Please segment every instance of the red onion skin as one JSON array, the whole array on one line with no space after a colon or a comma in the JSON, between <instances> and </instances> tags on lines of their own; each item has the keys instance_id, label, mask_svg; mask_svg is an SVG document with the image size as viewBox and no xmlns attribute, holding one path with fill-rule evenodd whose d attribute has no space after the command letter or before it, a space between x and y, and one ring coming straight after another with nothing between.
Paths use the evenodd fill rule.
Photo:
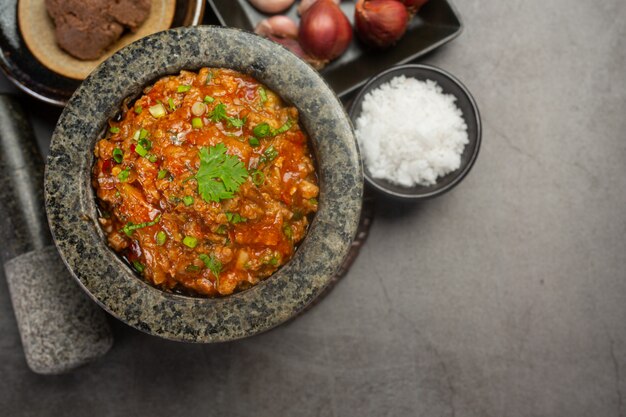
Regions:
<instances>
[{"instance_id":1,"label":"red onion skin","mask_svg":"<svg viewBox=\"0 0 626 417\"><path fill-rule=\"evenodd\" d=\"M297 11L299 15L301 15L305 13L308 8L309 8L318 0L302 0L299 5ZM332 0L338 5L339 5L341 0Z\"/></svg>"},{"instance_id":2,"label":"red onion skin","mask_svg":"<svg viewBox=\"0 0 626 417\"><path fill-rule=\"evenodd\" d=\"M280 38L297 38L298 34L298 26L296 22L288 16L280 15L276 15L261 21L255 28L255 33L268 37L272 36Z\"/></svg>"},{"instance_id":3,"label":"red onion skin","mask_svg":"<svg viewBox=\"0 0 626 417\"><path fill-rule=\"evenodd\" d=\"M340 56L348 47L352 39L352 28L348 19L337 4L332 0L317 0L301 17L299 32L299 41L304 51L310 56L324 62L328 62Z\"/></svg>"},{"instance_id":4,"label":"red onion skin","mask_svg":"<svg viewBox=\"0 0 626 417\"><path fill-rule=\"evenodd\" d=\"M424 4L428 2L428 0L400 0L406 7L410 14L412 15L419 11Z\"/></svg>"},{"instance_id":5,"label":"red onion skin","mask_svg":"<svg viewBox=\"0 0 626 417\"><path fill-rule=\"evenodd\" d=\"M295 0L249 0L250 3L261 12L271 14L282 12L288 8L293 4Z\"/></svg>"},{"instance_id":6,"label":"red onion skin","mask_svg":"<svg viewBox=\"0 0 626 417\"><path fill-rule=\"evenodd\" d=\"M355 26L357 34L362 41L368 45L380 48L385 48L394 44L405 34L410 16L404 4L397 0L358 0L355 9Z\"/></svg>"}]
</instances>

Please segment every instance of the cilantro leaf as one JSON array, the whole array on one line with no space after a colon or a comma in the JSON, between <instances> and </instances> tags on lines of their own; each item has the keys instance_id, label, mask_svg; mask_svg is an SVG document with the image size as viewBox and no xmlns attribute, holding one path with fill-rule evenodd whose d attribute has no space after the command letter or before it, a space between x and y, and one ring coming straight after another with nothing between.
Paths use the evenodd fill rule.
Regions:
<instances>
[{"instance_id":1,"label":"cilantro leaf","mask_svg":"<svg viewBox=\"0 0 626 417\"><path fill-rule=\"evenodd\" d=\"M209 148L203 146L199 152L201 164L195 178L198 184L198 192L205 202L218 202L224 199L232 198L234 194L246 180L248 176L248 172L241 161L235 156L226 154L226 146L220 143Z\"/></svg>"},{"instance_id":2,"label":"cilantro leaf","mask_svg":"<svg viewBox=\"0 0 626 417\"><path fill-rule=\"evenodd\" d=\"M219 121L228 119L228 116L226 112L226 106L222 103L218 103L214 108L210 116L210 119L214 122L219 122Z\"/></svg>"},{"instance_id":3,"label":"cilantro leaf","mask_svg":"<svg viewBox=\"0 0 626 417\"><path fill-rule=\"evenodd\" d=\"M218 279L222 268L222 265L213 254L209 255L203 254L199 254L198 257L213 274Z\"/></svg>"}]
</instances>

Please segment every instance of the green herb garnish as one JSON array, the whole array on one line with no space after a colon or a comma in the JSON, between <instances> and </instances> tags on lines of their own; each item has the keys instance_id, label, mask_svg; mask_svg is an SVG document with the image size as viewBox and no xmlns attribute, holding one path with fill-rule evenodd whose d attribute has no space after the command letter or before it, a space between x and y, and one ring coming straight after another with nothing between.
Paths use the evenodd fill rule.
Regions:
<instances>
[{"instance_id":1,"label":"green herb garnish","mask_svg":"<svg viewBox=\"0 0 626 417\"><path fill-rule=\"evenodd\" d=\"M116 163L122 163L123 159L123 151L119 148L115 148L112 153L113 158Z\"/></svg>"},{"instance_id":2,"label":"green herb garnish","mask_svg":"<svg viewBox=\"0 0 626 417\"><path fill-rule=\"evenodd\" d=\"M207 96L204 97L203 101L208 104L213 102L216 100L212 97L207 95Z\"/></svg>"},{"instance_id":3,"label":"green herb garnish","mask_svg":"<svg viewBox=\"0 0 626 417\"><path fill-rule=\"evenodd\" d=\"M130 167L127 167L127 168L118 173L117 178L122 182L128 181L126 180L128 179L130 172Z\"/></svg>"},{"instance_id":4,"label":"green herb garnish","mask_svg":"<svg viewBox=\"0 0 626 417\"><path fill-rule=\"evenodd\" d=\"M165 108L162 103L157 103L149 108L149 111L152 116L156 118L160 118L166 115L166 111Z\"/></svg>"},{"instance_id":5,"label":"green herb garnish","mask_svg":"<svg viewBox=\"0 0 626 417\"><path fill-rule=\"evenodd\" d=\"M277 157L278 155L278 151L273 147L275 146L271 145L264 151L264 155L266 159L266 161L271 161Z\"/></svg>"},{"instance_id":6,"label":"green herb garnish","mask_svg":"<svg viewBox=\"0 0 626 417\"><path fill-rule=\"evenodd\" d=\"M270 135L272 130L269 124L265 123L261 123L254 127L253 132L254 135L258 138L262 138Z\"/></svg>"},{"instance_id":7,"label":"green herb garnish","mask_svg":"<svg viewBox=\"0 0 626 417\"><path fill-rule=\"evenodd\" d=\"M162 215L158 215L153 221L141 223L139 224L135 224L131 222L127 223L121 230L123 232L129 237L131 237L134 231L139 229L156 225L160 220Z\"/></svg>"},{"instance_id":8,"label":"green herb garnish","mask_svg":"<svg viewBox=\"0 0 626 417\"><path fill-rule=\"evenodd\" d=\"M185 268L186 272L199 272L201 268L195 265L191 264Z\"/></svg>"},{"instance_id":9,"label":"green herb garnish","mask_svg":"<svg viewBox=\"0 0 626 417\"><path fill-rule=\"evenodd\" d=\"M198 117L194 117L192 120L192 127L195 129L199 129L203 127L203 123L201 118Z\"/></svg>"},{"instance_id":10,"label":"green herb garnish","mask_svg":"<svg viewBox=\"0 0 626 417\"><path fill-rule=\"evenodd\" d=\"M216 233L221 235L226 234L227 230L227 226L224 224L220 224L222 225L219 225L215 232Z\"/></svg>"},{"instance_id":11,"label":"green herb garnish","mask_svg":"<svg viewBox=\"0 0 626 417\"><path fill-rule=\"evenodd\" d=\"M291 240L293 237L293 231L291 227L287 224L286 224L284 225L283 226L283 232L287 238Z\"/></svg>"},{"instance_id":12,"label":"green herb garnish","mask_svg":"<svg viewBox=\"0 0 626 417\"><path fill-rule=\"evenodd\" d=\"M263 104L267 101L267 97L265 89L261 86L260 86L258 90L259 95L261 100L261 104Z\"/></svg>"},{"instance_id":13,"label":"green herb garnish","mask_svg":"<svg viewBox=\"0 0 626 417\"><path fill-rule=\"evenodd\" d=\"M175 111L176 107L175 108L175 104L172 98L168 98L168 103L170 110L171 111Z\"/></svg>"},{"instance_id":14,"label":"green herb garnish","mask_svg":"<svg viewBox=\"0 0 626 417\"><path fill-rule=\"evenodd\" d=\"M120 132L120 128L115 126L111 127L110 126L109 132L110 130L110 133L116 134Z\"/></svg>"},{"instance_id":15,"label":"green herb garnish","mask_svg":"<svg viewBox=\"0 0 626 417\"><path fill-rule=\"evenodd\" d=\"M197 238L196 238L192 236L185 236L183 239L183 244L188 247L193 249L194 248L196 247L198 242Z\"/></svg>"},{"instance_id":16,"label":"green herb garnish","mask_svg":"<svg viewBox=\"0 0 626 417\"><path fill-rule=\"evenodd\" d=\"M141 114L143 109L142 110L142 106L135 106L134 111L137 115Z\"/></svg>"},{"instance_id":17,"label":"green herb garnish","mask_svg":"<svg viewBox=\"0 0 626 417\"><path fill-rule=\"evenodd\" d=\"M189 85L179 85L177 89L177 92L180 93L188 92L191 88L191 86Z\"/></svg>"},{"instance_id":18,"label":"green herb garnish","mask_svg":"<svg viewBox=\"0 0 626 417\"><path fill-rule=\"evenodd\" d=\"M164 245L167 239L167 234L163 231L159 231L156 236L156 241L157 245L161 246Z\"/></svg>"},{"instance_id":19,"label":"green herb garnish","mask_svg":"<svg viewBox=\"0 0 626 417\"><path fill-rule=\"evenodd\" d=\"M249 142L250 146L254 147L258 147L260 144L260 142L258 138L254 137L250 137L249 140Z\"/></svg>"},{"instance_id":20,"label":"green herb garnish","mask_svg":"<svg viewBox=\"0 0 626 417\"><path fill-rule=\"evenodd\" d=\"M251 174L252 182L258 187L259 187L264 184L265 180L265 175L262 171L256 170Z\"/></svg>"},{"instance_id":21,"label":"green herb garnish","mask_svg":"<svg viewBox=\"0 0 626 417\"><path fill-rule=\"evenodd\" d=\"M213 274L216 278L217 285L219 285L219 275L222 269L222 265L220 261L212 254L210 256L205 254L200 254L198 257Z\"/></svg>"},{"instance_id":22,"label":"green herb garnish","mask_svg":"<svg viewBox=\"0 0 626 417\"><path fill-rule=\"evenodd\" d=\"M140 132L139 139L146 139L149 134L149 133L146 129L142 128L141 128Z\"/></svg>"},{"instance_id":23,"label":"green herb garnish","mask_svg":"<svg viewBox=\"0 0 626 417\"><path fill-rule=\"evenodd\" d=\"M204 201L209 202L218 202L221 200L231 198L248 177L248 172L239 158L226 153L226 146L221 143L211 147L202 147L199 152L200 162L200 167L197 173L194 177L198 184L198 192Z\"/></svg>"},{"instance_id":24,"label":"green herb garnish","mask_svg":"<svg viewBox=\"0 0 626 417\"><path fill-rule=\"evenodd\" d=\"M239 223L246 222L248 219L242 216L238 213L234 213L226 212L225 214L229 222L233 224L237 224Z\"/></svg>"},{"instance_id":25,"label":"green herb garnish","mask_svg":"<svg viewBox=\"0 0 626 417\"><path fill-rule=\"evenodd\" d=\"M184 196L182 200L185 206L191 206L194 202L194 198L191 196Z\"/></svg>"},{"instance_id":26,"label":"green herb garnish","mask_svg":"<svg viewBox=\"0 0 626 417\"><path fill-rule=\"evenodd\" d=\"M159 170L157 177L159 179L163 179L167 176L168 172L167 170L163 169L161 170Z\"/></svg>"},{"instance_id":27,"label":"green herb garnish","mask_svg":"<svg viewBox=\"0 0 626 417\"><path fill-rule=\"evenodd\" d=\"M144 271L145 267L140 261L136 260L134 260L133 263L133 265L138 272L141 273Z\"/></svg>"}]
</instances>

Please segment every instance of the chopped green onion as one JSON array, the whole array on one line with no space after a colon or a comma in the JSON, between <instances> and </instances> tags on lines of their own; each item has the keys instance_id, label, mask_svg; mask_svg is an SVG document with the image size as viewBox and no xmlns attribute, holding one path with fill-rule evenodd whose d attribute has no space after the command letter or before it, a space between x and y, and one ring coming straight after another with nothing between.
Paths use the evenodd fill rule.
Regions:
<instances>
[{"instance_id":1,"label":"chopped green onion","mask_svg":"<svg viewBox=\"0 0 626 417\"><path fill-rule=\"evenodd\" d=\"M141 128L140 132L139 139L143 139L147 137L149 133L146 129L142 128Z\"/></svg>"},{"instance_id":2,"label":"chopped green onion","mask_svg":"<svg viewBox=\"0 0 626 417\"><path fill-rule=\"evenodd\" d=\"M212 97L207 95L207 96L204 97L203 101L208 104L209 103L211 103L215 101L216 100Z\"/></svg>"},{"instance_id":3,"label":"chopped green onion","mask_svg":"<svg viewBox=\"0 0 626 417\"><path fill-rule=\"evenodd\" d=\"M254 127L253 132L256 137L260 138L268 136L271 132L271 128L268 124L264 122Z\"/></svg>"},{"instance_id":4,"label":"chopped green onion","mask_svg":"<svg viewBox=\"0 0 626 417\"><path fill-rule=\"evenodd\" d=\"M187 272L199 272L201 268L195 265L191 264L185 268L186 273Z\"/></svg>"},{"instance_id":5,"label":"chopped green onion","mask_svg":"<svg viewBox=\"0 0 626 417\"><path fill-rule=\"evenodd\" d=\"M178 197L173 195L169 197L169 201L174 204L178 204L180 201L180 197L179 199Z\"/></svg>"},{"instance_id":6,"label":"chopped green onion","mask_svg":"<svg viewBox=\"0 0 626 417\"><path fill-rule=\"evenodd\" d=\"M260 86L258 90L259 95L261 100L261 104L263 104L267 101L267 97L265 89L261 86Z\"/></svg>"},{"instance_id":7,"label":"chopped green onion","mask_svg":"<svg viewBox=\"0 0 626 417\"><path fill-rule=\"evenodd\" d=\"M120 172L117 176L120 181L123 182L127 181L128 178L130 173L130 167L127 167L127 168Z\"/></svg>"},{"instance_id":8,"label":"chopped green onion","mask_svg":"<svg viewBox=\"0 0 626 417\"><path fill-rule=\"evenodd\" d=\"M143 138L145 139L140 139L138 142L138 144L142 146L144 149L149 150L152 148L152 143L150 140Z\"/></svg>"},{"instance_id":9,"label":"chopped green onion","mask_svg":"<svg viewBox=\"0 0 626 417\"><path fill-rule=\"evenodd\" d=\"M140 130L138 130L136 131L135 132L133 136L133 138L136 142L140 137Z\"/></svg>"},{"instance_id":10,"label":"chopped green onion","mask_svg":"<svg viewBox=\"0 0 626 417\"><path fill-rule=\"evenodd\" d=\"M177 89L178 94L179 93L188 92L191 88L191 86L189 85L179 85Z\"/></svg>"},{"instance_id":11,"label":"chopped green onion","mask_svg":"<svg viewBox=\"0 0 626 417\"><path fill-rule=\"evenodd\" d=\"M176 107L175 108L175 104L172 98L168 98L168 103L170 110L171 111L175 111Z\"/></svg>"},{"instance_id":12,"label":"chopped green onion","mask_svg":"<svg viewBox=\"0 0 626 417\"><path fill-rule=\"evenodd\" d=\"M310 200L309 198L309 203L315 205L319 204L318 203L318 200L315 198L311 198Z\"/></svg>"},{"instance_id":13,"label":"chopped green onion","mask_svg":"<svg viewBox=\"0 0 626 417\"><path fill-rule=\"evenodd\" d=\"M163 231L159 231L156 236L156 241L157 245L161 246L164 245L167 239L167 236L165 232Z\"/></svg>"},{"instance_id":14,"label":"chopped green onion","mask_svg":"<svg viewBox=\"0 0 626 417\"><path fill-rule=\"evenodd\" d=\"M123 159L123 151L119 148L115 148L112 153L114 161L118 163L122 163Z\"/></svg>"},{"instance_id":15,"label":"chopped green onion","mask_svg":"<svg viewBox=\"0 0 626 417\"><path fill-rule=\"evenodd\" d=\"M135 106L134 110L136 114L141 114L143 109L142 110L142 106Z\"/></svg>"},{"instance_id":16,"label":"chopped green onion","mask_svg":"<svg viewBox=\"0 0 626 417\"><path fill-rule=\"evenodd\" d=\"M211 72L210 71L207 75L205 82L205 85L208 85L213 77L213 73Z\"/></svg>"},{"instance_id":17,"label":"chopped green onion","mask_svg":"<svg viewBox=\"0 0 626 417\"><path fill-rule=\"evenodd\" d=\"M141 144L137 144L135 147L135 152L141 156L144 157L148 154L148 150L144 148Z\"/></svg>"},{"instance_id":18,"label":"chopped green onion","mask_svg":"<svg viewBox=\"0 0 626 417\"><path fill-rule=\"evenodd\" d=\"M135 224L131 222L127 223L121 230L123 232L128 236L131 237L134 231L138 229L139 229L156 225L160 220L162 215L158 215L153 221L141 223L139 224Z\"/></svg>"},{"instance_id":19,"label":"chopped green onion","mask_svg":"<svg viewBox=\"0 0 626 417\"><path fill-rule=\"evenodd\" d=\"M159 179L163 179L167 176L168 172L167 170L163 169L161 169L158 173L157 178Z\"/></svg>"},{"instance_id":20,"label":"chopped green onion","mask_svg":"<svg viewBox=\"0 0 626 417\"><path fill-rule=\"evenodd\" d=\"M166 111L164 107L161 103L159 103L154 105L149 108L149 111L152 116L156 118L160 118L166 115Z\"/></svg>"},{"instance_id":21,"label":"chopped green onion","mask_svg":"<svg viewBox=\"0 0 626 417\"><path fill-rule=\"evenodd\" d=\"M251 174L252 182L258 187L259 187L264 184L265 180L265 175L262 171L256 170Z\"/></svg>"},{"instance_id":22,"label":"chopped green onion","mask_svg":"<svg viewBox=\"0 0 626 417\"><path fill-rule=\"evenodd\" d=\"M144 271L145 267L140 261L136 260L134 260L133 263L133 265L138 272L141 273Z\"/></svg>"},{"instance_id":23,"label":"chopped green onion","mask_svg":"<svg viewBox=\"0 0 626 417\"><path fill-rule=\"evenodd\" d=\"M183 239L183 244L188 247L193 249L194 248L196 247L198 242L197 238L190 236L185 236Z\"/></svg>"},{"instance_id":24,"label":"chopped green onion","mask_svg":"<svg viewBox=\"0 0 626 417\"><path fill-rule=\"evenodd\" d=\"M196 117L192 119L192 127L196 129L199 129L203 127L203 123L201 118L197 117Z\"/></svg>"},{"instance_id":25,"label":"chopped green onion","mask_svg":"<svg viewBox=\"0 0 626 417\"><path fill-rule=\"evenodd\" d=\"M290 120L289 120L284 124L280 127L280 128L273 131L272 133L274 136L285 132L289 130L290 129L292 125L292 121Z\"/></svg>"},{"instance_id":26,"label":"chopped green onion","mask_svg":"<svg viewBox=\"0 0 626 417\"><path fill-rule=\"evenodd\" d=\"M185 206L189 206L193 204L194 203L194 199L193 197L188 195L183 197L183 202Z\"/></svg>"},{"instance_id":27,"label":"chopped green onion","mask_svg":"<svg viewBox=\"0 0 626 417\"><path fill-rule=\"evenodd\" d=\"M227 230L227 226L224 224L220 224L222 225L219 225L215 232L216 233L222 235L222 234L226 234Z\"/></svg>"},{"instance_id":28,"label":"chopped green onion","mask_svg":"<svg viewBox=\"0 0 626 417\"><path fill-rule=\"evenodd\" d=\"M283 227L283 232L287 238L291 240L293 237L293 231L291 227L287 224L286 223Z\"/></svg>"},{"instance_id":29,"label":"chopped green onion","mask_svg":"<svg viewBox=\"0 0 626 417\"><path fill-rule=\"evenodd\" d=\"M111 127L110 127L109 131L114 134L118 133L120 132L120 128L115 126Z\"/></svg>"},{"instance_id":30,"label":"chopped green onion","mask_svg":"<svg viewBox=\"0 0 626 417\"><path fill-rule=\"evenodd\" d=\"M250 146L254 147L258 147L260 144L260 142L258 138L254 137L250 137L249 140L249 142Z\"/></svg>"},{"instance_id":31,"label":"chopped green onion","mask_svg":"<svg viewBox=\"0 0 626 417\"><path fill-rule=\"evenodd\" d=\"M158 157L157 156L153 154L149 154L147 157L148 160L152 163L156 163L158 159Z\"/></svg>"},{"instance_id":32,"label":"chopped green onion","mask_svg":"<svg viewBox=\"0 0 626 417\"><path fill-rule=\"evenodd\" d=\"M264 152L264 154L268 161L272 161L274 159L278 156L278 151L275 149L273 145L270 145Z\"/></svg>"}]
</instances>

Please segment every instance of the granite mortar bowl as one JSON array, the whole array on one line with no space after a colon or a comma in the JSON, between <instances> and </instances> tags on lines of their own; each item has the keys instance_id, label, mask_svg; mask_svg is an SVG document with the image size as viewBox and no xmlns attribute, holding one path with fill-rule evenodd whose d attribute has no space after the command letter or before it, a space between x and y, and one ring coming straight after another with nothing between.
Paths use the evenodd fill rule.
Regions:
<instances>
[{"instance_id":1,"label":"granite mortar bowl","mask_svg":"<svg viewBox=\"0 0 626 417\"><path fill-rule=\"evenodd\" d=\"M234 340L266 331L294 317L323 292L348 252L356 232L362 203L363 181L359 152L350 122L339 100L317 72L283 47L253 34L230 28L206 26L168 30L142 39L121 50L100 65L84 82L72 97L61 115L52 138L45 179L45 194L48 219L59 252L75 278L85 291L107 311L124 322L147 333L173 340L206 343ZM196 298L165 292L148 284L108 247L104 234L97 222L97 206L91 179L94 145L103 134L107 121L119 111L124 99L138 97L143 89L165 75L176 74L183 69L196 70L204 66L230 68L250 75L266 85L299 110L301 124L309 135L316 160L320 187L319 206L306 237L291 260L273 275L250 289L222 298Z\"/></svg>"},{"instance_id":2,"label":"granite mortar bowl","mask_svg":"<svg viewBox=\"0 0 626 417\"><path fill-rule=\"evenodd\" d=\"M390 68L372 77L359 92L352 102L349 113L354 125L361 114L363 101L366 95L394 78L402 75L422 81L433 80L441 87L444 94L452 94L456 99L455 104L461 111L467 127L468 141L461 155L461 163L458 169L442 177L438 178L436 184L427 186L421 185L416 185L412 187L404 187L379 178L374 178L368 171L366 163L364 167L364 175L366 182L380 193L399 200L418 200L432 198L443 194L449 191L461 182L470 171L479 153L482 133L480 113L476 103L468 89L456 78L448 72L433 66L421 64L405 64Z\"/></svg>"}]
</instances>

